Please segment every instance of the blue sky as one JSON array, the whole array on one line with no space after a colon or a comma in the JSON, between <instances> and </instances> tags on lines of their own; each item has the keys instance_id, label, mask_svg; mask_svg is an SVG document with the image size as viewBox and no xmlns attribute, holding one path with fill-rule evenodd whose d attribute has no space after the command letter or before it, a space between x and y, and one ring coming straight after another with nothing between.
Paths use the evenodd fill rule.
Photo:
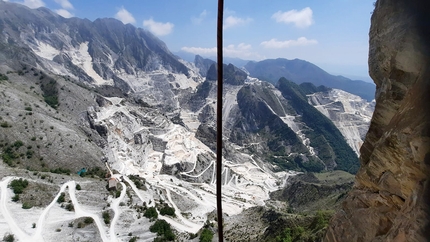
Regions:
<instances>
[{"instance_id":1,"label":"blue sky","mask_svg":"<svg viewBox=\"0 0 430 242\"><path fill-rule=\"evenodd\" d=\"M260 60L270 58L303 59L311 62L331 73L368 78L367 56L368 52L368 33L370 25L370 19L374 0L230 0L226 0L224 18L224 55L250 60ZM216 36L217 0L122 0L16 0L32 8L44 6L56 12L65 17L73 17L86 18L91 20L110 17L116 18L125 23L130 23L138 27L148 29L165 42L172 52L184 51L205 56L215 56Z\"/></svg>"}]
</instances>

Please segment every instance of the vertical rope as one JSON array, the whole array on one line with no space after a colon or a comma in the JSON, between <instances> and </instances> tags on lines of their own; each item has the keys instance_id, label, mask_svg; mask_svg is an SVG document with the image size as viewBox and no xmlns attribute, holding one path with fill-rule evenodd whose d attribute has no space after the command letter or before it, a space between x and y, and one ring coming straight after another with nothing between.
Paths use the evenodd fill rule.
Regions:
<instances>
[{"instance_id":1,"label":"vertical rope","mask_svg":"<svg viewBox=\"0 0 430 242\"><path fill-rule=\"evenodd\" d=\"M216 167L216 184L217 206L217 210L218 232L219 242L223 242L223 228L222 205L222 184L221 180L222 164L222 109L223 103L222 99L223 89L223 22L224 0L218 0L218 10L217 33L217 85L217 130Z\"/></svg>"}]
</instances>

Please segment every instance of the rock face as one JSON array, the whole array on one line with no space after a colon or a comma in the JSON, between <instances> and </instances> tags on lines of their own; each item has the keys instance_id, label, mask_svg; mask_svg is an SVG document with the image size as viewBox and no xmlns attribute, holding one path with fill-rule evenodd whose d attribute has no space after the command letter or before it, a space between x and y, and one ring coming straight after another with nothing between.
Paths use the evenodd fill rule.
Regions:
<instances>
[{"instance_id":1,"label":"rock face","mask_svg":"<svg viewBox=\"0 0 430 242\"><path fill-rule=\"evenodd\" d=\"M307 95L308 101L312 105L333 122L345 138L348 143L358 155L368 130L371 118L373 114L375 103L374 101L369 102L360 97L338 89L332 89L324 91L312 93Z\"/></svg>"},{"instance_id":2,"label":"rock face","mask_svg":"<svg viewBox=\"0 0 430 242\"><path fill-rule=\"evenodd\" d=\"M430 10L428 1L411 1L399 0L394 1L378 0L373 14L370 32L369 66L371 75L377 86L375 110L367 136L361 150L361 168L357 174L355 186L346 199L341 210L331 220L329 229L325 237L325 241L427 241L430 237L429 216L430 114L428 108L430 101L430 71L428 67L430 63L430 31L428 27Z\"/></svg>"}]
</instances>

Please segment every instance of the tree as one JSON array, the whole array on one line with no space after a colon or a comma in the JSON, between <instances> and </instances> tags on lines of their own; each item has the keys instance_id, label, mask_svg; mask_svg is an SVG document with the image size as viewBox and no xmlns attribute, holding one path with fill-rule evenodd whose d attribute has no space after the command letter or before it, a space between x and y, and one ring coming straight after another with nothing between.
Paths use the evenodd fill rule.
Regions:
<instances>
[{"instance_id":1,"label":"tree","mask_svg":"<svg viewBox=\"0 0 430 242\"><path fill-rule=\"evenodd\" d=\"M206 228L202 230L202 232L199 239L200 242L211 242L213 238L213 234L212 231Z\"/></svg>"},{"instance_id":2,"label":"tree","mask_svg":"<svg viewBox=\"0 0 430 242\"><path fill-rule=\"evenodd\" d=\"M145 211L144 216L151 219L152 218L156 219L157 217L158 219L158 214L156 209L154 208L156 207L150 207Z\"/></svg>"},{"instance_id":3,"label":"tree","mask_svg":"<svg viewBox=\"0 0 430 242\"><path fill-rule=\"evenodd\" d=\"M13 234L6 233L8 234L5 234L2 241L7 242L14 242L15 240L15 238Z\"/></svg>"}]
</instances>

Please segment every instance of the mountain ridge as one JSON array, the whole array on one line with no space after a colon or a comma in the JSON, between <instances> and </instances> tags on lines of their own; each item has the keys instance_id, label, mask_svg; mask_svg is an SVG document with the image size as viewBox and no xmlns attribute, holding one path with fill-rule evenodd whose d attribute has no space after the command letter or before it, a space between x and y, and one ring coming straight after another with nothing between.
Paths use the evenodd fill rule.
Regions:
<instances>
[{"instance_id":1,"label":"mountain ridge","mask_svg":"<svg viewBox=\"0 0 430 242\"><path fill-rule=\"evenodd\" d=\"M274 84L282 77L284 77L299 84L305 82L310 82L317 86L322 85L332 88L342 89L343 90L359 96L369 101L374 99L375 88L374 84L363 82L365 81L354 81L342 76L335 76L326 72L314 64L304 60L296 59L290 60L283 58L278 58L276 59L269 59L258 62L249 62L245 65L245 69L250 73L250 75L263 80L266 80Z\"/></svg>"},{"instance_id":2,"label":"mountain ridge","mask_svg":"<svg viewBox=\"0 0 430 242\"><path fill-rule=\"evenodd\" d=\"M215 207L215 141L216 67L212 64L199 66L176 59L162 42L153 36L112 19L82 20L75 18L66 21L53 13L23 8L29 19L52 15L51 22L41 19L39 26L23 21L9 24L5 15L0 15L3 30L0 34L0 54L7 58L0 59L0 114L0 149L5 168L4 181L0 185L1 193L5 192L9 181L14 178L6 173L14 169L33 178L37 186L45 179L52 182L51 191L59 190L58 197L62 192L73 199L76 211L66 211L55 201L43 211L55 211L60 218L51 225L61 227L61 232L42 236L49 241L67 233L79 238L88 237L97 242L99 237L126 240L130 229L137 238L152 239L157 236L148 229L154 221L143 214L147 211L161 212L159 217L175 229L175 234L187 241L206 226L212 230L213 214ZM326 118L309 104L307 94L329 89L304 84L300 87L289 82L282 90L267 82L251 77L241 69L231 64L225 65L223 110L224 130L222 177L224 212L232 217L251 207L271 207L270 194L288 184L287 178L300 172L342 170L353 171L348 163L356 161L356 155L351 149L344 151L354 158L349 161L330 144L331 137L321 132L317 133L313 121L303 119L303 110L295 110L292 105L298 102L319 120ZM96 221L105 219L107 215L113 217L112 223L89 226L84 230L72 224L82 222L88 215ZM11 203L14 210L26 215L20 206L27 203L37 206L28 197L38 195L30 188L20 201ZM25 240L24 232L13 226L13 218L1 224L0 230L15 232L20 240ZM331 132L342 145L348 145L340 132ZM78 178L84 167L94 179ZM116 182L118 191L107 191L104 185ZM84 191L79 192L76 187L77 201L75 197L75 180L80 182ZM83 213L81 204L92 209L93 213ZM47 234L48 229L38 222L37 228ZM33 213L27 221L38 220L38 213ZM85 191L92 191L91 199L85 201ZM205 79L199 74L207 68ZM63 185L62 178L73 180ZM55 196L46 200L47 204L55 200ZM50 173L63 173L58 178ZM40 172L44 178L35 178ZM62 206L71 208L70 202ZM289 91L298 92L293 97ZM103 180L106 176L113 179Z\"/></svg>"}]
</instances>

